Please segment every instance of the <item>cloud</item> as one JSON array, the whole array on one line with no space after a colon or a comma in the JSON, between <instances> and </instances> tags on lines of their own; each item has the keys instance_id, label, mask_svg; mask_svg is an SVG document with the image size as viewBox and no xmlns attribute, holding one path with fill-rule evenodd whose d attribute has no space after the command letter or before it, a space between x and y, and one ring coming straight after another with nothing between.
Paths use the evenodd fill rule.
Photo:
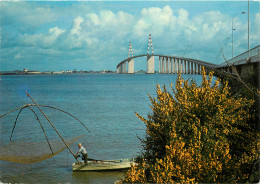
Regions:
<instances>
[{"instance_id":1,"label":"cloud","mask_svg":"<svg viewBox=\"0 0 260 184\"><path fill-rule=\"evenodd\" d=\"M33 34L35 35L28 34L24 34L19 37L20 43L25 46L41 48L44 48L53 47L53 46L59 37L59 36L65 32L65 30L63 30L57 27L54 27L49 29L48 33L44 34L43 33L39 34Z\"/></svg>"},{"instance_id":2,"label":"cloud","mask_svg":"<svg viewBox=\"0 0 260 184\"><path fill-rule=\"evenodd\" d=\"M212 11L204 13L203 13L192 18L190 22L191 22L191 26L187 26L192 30L193 30L191 35L189 35L195 37L195 41L200 41L205 42L207 43L212 41L216 41L216 36L222 36L228 29L229 22L228 20L228 16L224 15L223 15L218 11Z\"/></svg>"},{"instance_id":3,"label":"cloud","mask_svg":"<svg viewBox=\"0 0 260 184\"><path fill-rule=\"evenodd\" d=\"M47 6L39 6L34 2L29 3L25 2L1 2L0 10L2 17L3 22L4 20L5 26L11 26L16 25L16 29L20 31L33 31L38 27L43 25L44 24L53 22L57 19L56 12L52 11L51 7Z\"/></svg>"},{"instance_id":4,"label":"cloud","mask_svg":"<svg viewBox=\"0 0 260 184\"><path fill-rule=\"evenodd\" d=\"M83 18L78 16L78 17L74 19L74 24L72 29L71 30L71 34L74 35L74 34L79 35L81 31L81 23L84 21Z\"/></svg>"},{"instance_id":5,"label":"cloud","mask_svg":"<svg viewBox=\"0 0 260 184\"><path fill-rule=\"evenodd\" d=\"M214 11L203 13L193 17L194 18L189 18L189 14L188 11L182 8L180 9L174 14L173 10L168 6L161 8L147 8L143 9L140 17L137 22L134 26L134 34L141 37L142 36L147 35L147 32L152 32L154 37L160 37L164 36L167 40L170 36L174 40L181 36L185 39L207 41L211 40L215 36L222 31L227 29L227 16L223 15L218 11Z\"/></svg>"},{"instance_id":6,"label":"cloud","mask_svg":"<svg viewBox=\"0 0 260 184\"><path fill-rule=\"evenodd\" d=\"M67 7L57 2L53 3L39 4L36 2L27 2L7 4L7 1L0 8L3 25L1 28L2 61L8 61L8 56L18 61L26 60L43 60L47 62L54 62L60 58L59 60L76 61L84 61L93 66L99 67L105 65L112 69L122 60L127 57L129 41L132 41L134 55L147 53L148 34L152 34L154 50L156 54L161 54L176 55L190 57L207 61L212 61L219 49L218 40L222 41L230 36L230 16L219 11L206 11L193 14L185 8L178 8L174 9L174 6L151 7L139 9L133 12L126 10L117 10L105 7L96 9L91 5L71 3ZM243 46L237 43L246 43L246 23L240 21L240 17L236 17L233 24L238 28L236 31L236 48L242 50ZM260 35L260 13L256 13L252 27L251 35L252 43L256 43Z\"/></svg>"},{"instance_id":7,"label":"cloud","mask_svg":"<svg viewBox=\"0 0 260 184\"><path fill-rule=\"evenodd\" d=\"M98 13L99 14L91 13L87 14L85 18L86 22L84 26L87 32L96 37L102 37L105 42L107 39L111 39L111 35L114 36L113 39L117 39L117 38L129 33L129 31L133 31L131 29L132 24L134 23L134 19L133 15L131 15L125 12L121 11L115 13L110 10L103 10Z\"/></svg>"},{"instance_id":8,"label":"cloud","mask_svg":"<svg viewBox=\"0 0 260 184\"><path fill-rule=\"evenodd\" d=\"M162 8L154 7L149 8L145 8L141 11L141 15L138 19L137 22L134 26L134 34L139 37L143 37L143 36L147 35L147 33L152 31L156 37L162 34L163 34L164 30L175 23L176 18L177 17L173 16L173 12L171 8L168 6L166 6Z\"/></svg>"},{"instance_id":9,"label":"cloud","mask_svg":"<svg viewBox=\"0 0 260 184\"><path fill-rule=\"evenodd\" d=\"M97 26L101 25L101 23L99 19L99 16L97 14L93 13L88 13L90 14L87 14L86 18L88 19L89 23L95 25L93 26Z\"/></svg>"},{"instance_id":10,"label":"cloud","mask_svg":"<svg viewBox=\"0 0 260 184\"><path fill-rule=\"evenodd\" d=\"M49 33L53 35L55 37L57 37L66 31L58 28L59 27L55 27L50 29L49 28Z\"/></svg>"},{"instance_id":11,"label":"cloud","mask_svg":"<svg viewBox=\"0 0 260 184\"><path fill-rule=\"evenodd\" d=\"M192 17L189 17L189 12L183 8L175 11L168 6L165 6L161 8L155 7L149 8L145 8L141 11L141 15L137 19L136 23L134 26L134 32L132 33L142 41L147 43L148 33L152 33L154 49L158 54L183 55L185 52L187 57L195 57L199 59L205 60L207 54L208 55L210 49L213 50L219 50L218 39L224 39L223 37L229 29L228 25L230 25L229 20L229 16L221 13L220 11L211 11L198 14ZM203 58L201 50L206 51ZM201 54L195 54L196 52ZM144 38L145 40L141 39Z\"/></svg>"},{"instance_id":12,"label":"cloud","mask_svg":"<svg viewBox=\"0 0 260 184\"><path fill-rule=\"evenodd\" d=\"M183 25L187 24L188 20L188 12L184 9L180 9L178 12L178 19L177 20L179 25Z\"/></svg>"},{"instance_id":13,"label":"cloud","mask_svg":"<svg viewBox=\"0 0 260 184\"><path fill-rule=\"evenodd\" d=\"M251 27L251 33L250 31L251 36L250 37L252 42L256 44L259 44L260 32L260 13L256 13L255 16L255 22L254 26Z\"/></svg>"}]
</instances>

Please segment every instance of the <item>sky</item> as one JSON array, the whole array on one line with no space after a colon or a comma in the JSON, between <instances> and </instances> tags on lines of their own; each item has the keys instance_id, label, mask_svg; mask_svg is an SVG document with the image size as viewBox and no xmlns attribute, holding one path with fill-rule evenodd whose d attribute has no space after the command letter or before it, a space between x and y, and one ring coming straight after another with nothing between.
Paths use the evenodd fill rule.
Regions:
<instances>
[{"instance_id":1,"label":"sky","mask_svg":"<svg viewBox=\"0 0 260 184\"><path fill-rule=\"evenodd\" d=\"M219 64L224 61L223 54L227 60L232 57L232 19L234 28L233 39L234 56L247 51L248 47L248 1L131 1L4 1L0 1L0 71L22 70L26 68L30 70L45 71L78 70L110 70L115 71L117 64L128 57L129 43L131 41L134 55L146 54L150 33L152 38L154 53L159 54L192 58L212 63ZM250 1L250 49L260 44L260 1ZM135 70L145 69L146 63L146 58L135 59ZM156 63L155 69L159 69Z\"/></svg>"}]
</instances>

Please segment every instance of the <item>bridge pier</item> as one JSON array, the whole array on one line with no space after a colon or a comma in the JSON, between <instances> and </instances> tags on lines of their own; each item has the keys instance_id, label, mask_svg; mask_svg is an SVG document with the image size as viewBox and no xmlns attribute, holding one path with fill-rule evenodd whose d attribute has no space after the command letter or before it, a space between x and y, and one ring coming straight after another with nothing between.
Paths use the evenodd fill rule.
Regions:
<instances>
[{"instance_id":1,"label":"bridge pier","mask_svg":"<svg viewBox=\"0 0 260 184\"><path fill-rule=\"evenodd\" d=\"M194 74L194 70L193 69L194 64L195 63L191 62L191 74Z\"/></svg>"},{"instance_id":2,"label":"bridge pier","mask_svg":"<svg viewBox=\"0 0 260 184\"><path fill-rule=\"evenodd\" d=\"M194 74L194 62L191 62L191 74Z\"/></svg>"},{"instance_id":3,"label":"bridge pier","mask_svg":"<svg viewBox=\"0 0 260 184\"><path fill-rule=\"evenodd\" d=\"M120 73L123 73L123 65L121 65L120 68Z\"/></svg>"},{"instance_id":4,"label":"bridge pier","mask_svg":"<svg viewBox=\"0 0 260 184\"><path fill-rule=\"evenodd\" d=\"M178 69L181 74L182 72L182 60L180 59L178 59L179 69Z\"/></svg>"},{"instance_id":5,"label":"bridge pier","mask_svg":"<svg viewBox=\"0 0 260 184\"><path fill-rule=\"evenodd\" d=\"M184 73L184 68L185 70L184 65L184 61L185 60L181 59L181 71L183 75Z\"/></svg>"},{"instance_id":6,"label":"bridge pier","mask_svg":"<svg viewBox=\"0 0 260 184\"><path fill-rule=\"evenodd\" d=\"M168 57L166 57L166 74L169 74L169 64Z\"/></svg>"},{"instance_id":7,"label":"bridge pier","mask_svg":"<svg viewBox=\"0 0 260 184\"><path fill-rule=\"evenodd\" d=\"M186 60L184 60L184 73L187 74L187 71Z\"/></svg>"},{"instance_id":8,"label":"bridge pier","mask_svg":"<svg viewBox=\"0 0 260 184\"><path fill-rule=\"evenodd\" d=\"M127 71L126 67L127 69L126 63L125 61L124 66L124 72L122 73L128 73L125 71Z\"/></svg>"},{"instance_id":9,"label":"bridge pier","mask_svg":"<svg viewBox=\"0 0 260 184\"><path fill-rule=\"evenodd\" d=\"M182 74L185 74L185 60L182 59Z\"/></svg>"},{"instance_id":10,"label":"bridge pier","mask_svg":"<svg viewBox=\"0 0 260 184\"><path fill-rule=\"evenodd\" d=\"M176 72L177 68L177 60L178 59L174 58L174 73L177 73L179 72Z\"/></svg>"},{"instance_id":11,"label":"bridge pier","mask_svg":"<svg viewBox=\"0 0 260 184\"><path fill-rule=\"evenodd\" d=\"M186 60L182 59L182 74L185 74L185 61Z\"/></svg>"},{"instance_id":12,"label":"bridge pier","mask_svg":"<svg viewBox=\"0 0 260 184\"><path fill-rule=\"evenodd\" d=\"M159 75L161 72L161 57L159 55Z\"/></svg>"},{"instance_id":13,"label":"bridge pier","mask_svg":"<svg viewBox=\"0 0 260 184\"><path fill-rule=\"evenodd\" d=\"M181 73L184 74L184 68L185 70L184 65L184 61L185 60L181 59Z\"/></svg>"},{"instance_id":14,"label":"bridge pier","mask_svg":"<svg viewBox=\"0 0 260 184\"><path fill-rule=\"evenodd\" d=\"M119 73L122 73L122 66L123 65L119 66Z\"/></svg>"},{"instance_id":15,"label":"bridge pier","mask_svg":"<svg viewBox=\"0 0 260 184\"><path fill-rule=\"evenodd\" d=\"M164 57L162 57L162 71L163 75L165 71L164 62Z\"/></svg>"},{"instance_id":16,"label":"bridge pier","mask_svg":"<svg viewBox=\"0 0 260 184\"><path fill-rule=\"evenodd\" d=\"M166 64L165 57L163 57L162 60L162 73L165 74L166 70Z\"/></svg>"},{"instance_id":17,"label":"bridge pier","mask_svg":"<svg viewBox=\"0 0 260 184\"><path fill-rule=\"evenodd\" d=\"M190 61L187 62L188 71L187 71L189 75L190 73Z\"/></svg>"},{"instance_id":18,"label":"bridge pier","mask_svg":"<svg viewBox=\"0 0 260 184\"><path fill-rule=\"evenodd\" d=\"M154 56L153 55L151 56L147 55L147 72L145 73L149 74L153 74L154 72Z\"/></svg>"},{"instance_id":19,"label":"bridge pier","mask_svg":"<svg viewBox=\"0 0 260 184\"><path fill-rule=\"evenodd\" d=\"M178 57L176 60L177 67L176 68L177 73L181 72L180 71L180 63Z\"/></svg>"},{"instance_id":20,"label":"bridge pier","mask_svg":"<svg viewBox=\"0 0 260 184\"><path fill-rule=\"evenodd\" d=\"M175 58L172 58L172 73L175 74Z\"/></svg>"},{"instance_id":21,"label":"bridge pier","mask_svg":"<svg viewBox=\"0 0 260 184\"><path fill-rule=\"evenodd\" d=\"M201 74L201 65L198 64L198 74Z\"/></svg>"},{"instance_id":22,"label":"bridge pier","mask_svg":"<svg viewBox=\"0 0 260 184\"><path fill-rule=\"evenodd\" d=\"M130 59L132 60L128 61L128 74L133 74L134 72L134 59Z\"/></svg>"},{"instance_id":23,"label":"bridge pier","mask_svg":"<svg viewBox=\"0 0 260 184\"><path fill-rule=\"evenodd\" d=\"M170 68L170 74L172 74L172 58L169 58Z\"/></svg>"}]
</instances>

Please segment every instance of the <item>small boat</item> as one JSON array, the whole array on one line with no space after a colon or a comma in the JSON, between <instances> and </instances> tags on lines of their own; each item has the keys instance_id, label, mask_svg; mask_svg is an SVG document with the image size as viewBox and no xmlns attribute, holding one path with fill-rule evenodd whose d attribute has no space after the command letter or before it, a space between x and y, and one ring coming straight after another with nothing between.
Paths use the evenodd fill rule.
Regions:
<instances>
[{"instance_id":1,"label":"small boat","mask_svg":"<svg viewBox=\"0 0 260 184\"><path fill-rule=\"evenodd\" d=\"M88 159L87 164L83 162L77 162L72 164L72 167L73 171L103 171L122 170L129 169L134 162L133 160L129 161L128 159L123 159L119 160L89 160Z\"/></svg>"}]
</instances>

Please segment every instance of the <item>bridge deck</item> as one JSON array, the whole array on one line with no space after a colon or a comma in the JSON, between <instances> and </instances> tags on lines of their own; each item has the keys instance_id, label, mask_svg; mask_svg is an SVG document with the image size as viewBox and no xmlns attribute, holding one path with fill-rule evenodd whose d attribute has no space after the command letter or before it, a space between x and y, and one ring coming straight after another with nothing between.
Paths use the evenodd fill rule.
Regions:
<instances>
[{"instance_id":1,"label":"bridge deck","mask_svg":"<svg viewBox=\"0 0 260 184\"><path fill-rule=\"evenodd\" d=\"M179 59L185 60L200 64L206 66L214 68L218 66L217 65L212 63L210 63L203 61L195 59L190 58L186 58L177 56L171 56L165 55L155 54L152 56L165 57ZM120 62L117 66L117 68L124 63L131 60L132 59L142 57L148 56L146 55L138 55L136 56L130 57Z\"/></svg>"}]
</instances>

